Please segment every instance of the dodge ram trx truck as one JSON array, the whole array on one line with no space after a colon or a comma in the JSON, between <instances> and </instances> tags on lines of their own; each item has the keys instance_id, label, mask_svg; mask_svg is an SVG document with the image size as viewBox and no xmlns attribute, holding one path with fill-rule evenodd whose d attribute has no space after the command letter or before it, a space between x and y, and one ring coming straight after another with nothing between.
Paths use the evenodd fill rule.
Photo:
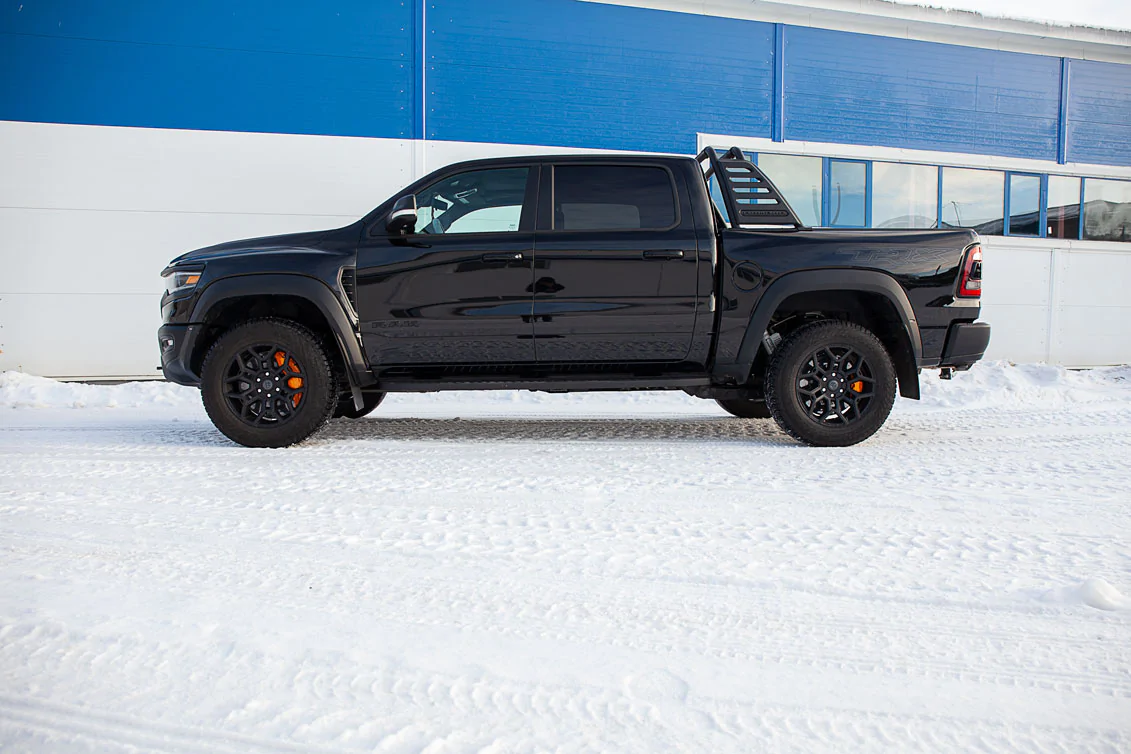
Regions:
<instances>
[{"instance_id":1,"label":"dodge ram trx truck","mask_svg":"<svg viewBox=\"0 0 1131 754\"><path fill-rule=\"evenodd\" d=\"M850 230L805 227L770 180L736 148L720 154L709 147L696 158L646 155L533 156L465 162L440 169L414 183L353 224L337 229L230 242L186 253L166 267L159 342L163 373L172 382L200 387L207 412L219 431L243 446L281 447L307 439L333 417L360 418L375 409L387 393L447 390L524 389L556 392L608 390L679 390L716 402L737 418L770 418L801 443L842 447L867 439L884 423L898 394L916 400L921 369L940 369L943 377L971 367L985 352L991 328L979 319L983 254L976 234L968 229Z\"/></svg>"}]
</instances>

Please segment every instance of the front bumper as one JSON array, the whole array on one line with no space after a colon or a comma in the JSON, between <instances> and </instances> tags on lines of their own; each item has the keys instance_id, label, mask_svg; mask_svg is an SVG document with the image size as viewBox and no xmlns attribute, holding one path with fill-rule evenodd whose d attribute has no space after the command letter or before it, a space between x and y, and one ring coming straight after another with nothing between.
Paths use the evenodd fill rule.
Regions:
<instances>
[{"instance_id":1,"label":"front bumper","mask_svg":"<svg viewBox=\"0 0 1131 754\"><path fill-rule=\"evenodd\" d=\"M974 323L959 323L951 325L948 331L940 363L940 367L952 367L958 369L967 369L983 357L990 339L991 328L988 323L976 322Z\"/></svg>"},{"instance_id":2,"label":"front bumper","mask_svg":"<svg viewBox=\"0 0 1131 754\"><path fill-rule=\"evenodd\" d=\"M161 368L166 379L174 383L196 387L200 385L200 377L192 371L191 358L197 338L203 329L203 325L177 325L165 324L158 329L158 338L161 355Z\"/></svg>"}]
</instances>

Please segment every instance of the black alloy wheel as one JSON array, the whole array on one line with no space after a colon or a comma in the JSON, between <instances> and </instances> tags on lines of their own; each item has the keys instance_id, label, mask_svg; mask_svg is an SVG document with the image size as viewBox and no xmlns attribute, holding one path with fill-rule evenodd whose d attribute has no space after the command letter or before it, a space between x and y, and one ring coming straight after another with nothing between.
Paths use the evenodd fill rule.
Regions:
<instances>
[{"instance_id":1,"label":"black alloy wheel","mask_svg":"<svg viewBox=\"0 0 1131 754\"><path fill-rule=\"evenodd\" d=\"M291 321L271 318L250 321L226 331L209 349L202 367L201 392L206 411L216 427L233 441L249 447L282 447L301 442L322 427L329 418L337 399L334 375L321 340L308 329Z\"/></svg>"},{"instance_id":2,"label":"black alloy wheel","mask_svg":"<svg viewBox=\"0 0 1131 754\"><path fill-rule=\"evenodd\" d=\"M883 344L867 329L856 324L833 320L823 320L797 329L776 349L767 369L765 381L767 405L774 419L784 431L804 443L817 446L845 446L858 443L874 434L887 419L895 400L896 382L894 365Z\"/></svg>"},{"instance_id":3,"label":"black alloy wheel","mask_svg":"<svg viewBox=\"0 0 1131 754\"><path fill-rule=\"evenodd\" d=\"M241 420L253 427L281 424L293 418L299 410L305 393L305 376L299 363L285 347L277 343L258 343L244 348L230 361L225 378L225 397L230 408L237 413Z\"/></svg>"},{"instance_id":4,"label":"black alloy wheel","mask_svg":"<svg viewBox=\"0 0 1131 754\"><path fill-rule=\"evenodd\" d=\"M875 397L875 383L871 367L855 348L844 345L820 346L810 354L801 368L796 387L796 396L809 418L819 423L836 424L848 424L860 420Z\"/></svg>"}]
</instances>

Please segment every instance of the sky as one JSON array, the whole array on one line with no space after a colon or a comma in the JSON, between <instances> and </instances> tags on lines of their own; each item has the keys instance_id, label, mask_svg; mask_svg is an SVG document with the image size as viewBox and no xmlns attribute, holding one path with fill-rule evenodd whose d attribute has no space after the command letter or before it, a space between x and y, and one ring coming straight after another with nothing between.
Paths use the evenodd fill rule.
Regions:
<instances>
[{"instance_id":1,"label":"sky","mask_svg":"<svg viewBox=\"0 0 1131 754\"><path fill-rule=\"evenodd\" d=\"M1034 0L923 0L917 3L906 0L895 0L899 2L979 12L988 15L1021 18L1067 24L1094 26L1131 30L1131 0Z\"/></svg>"}]
</instances>

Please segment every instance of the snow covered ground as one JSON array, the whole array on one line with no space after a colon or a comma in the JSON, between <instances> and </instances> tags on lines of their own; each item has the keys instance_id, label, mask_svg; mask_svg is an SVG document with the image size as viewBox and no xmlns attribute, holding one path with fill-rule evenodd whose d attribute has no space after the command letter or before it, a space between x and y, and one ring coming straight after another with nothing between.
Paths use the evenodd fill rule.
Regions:
<instances>
[{"instance_id":1,"label":"snow covered ground","mask_svg":"<svg viewBox=\"0 0 1131 754\"><path fill-rule=\"evenodd\" d=\"M230 444L208 424L195 391L162 384L70 386L16 374L0 375L0 750L41 752L442 752L1129 751L1131 741L1131 368L1070 372L1048 367L987 364L946 384L925 375L923 403L901 401L885 429L863 446L812 450L787 441L769 422L732 420L711 404L678 394L591 395L457 394L391 397L369 420L336 422L303 447L253 451Z\"/></svg>"}]
</instances>

